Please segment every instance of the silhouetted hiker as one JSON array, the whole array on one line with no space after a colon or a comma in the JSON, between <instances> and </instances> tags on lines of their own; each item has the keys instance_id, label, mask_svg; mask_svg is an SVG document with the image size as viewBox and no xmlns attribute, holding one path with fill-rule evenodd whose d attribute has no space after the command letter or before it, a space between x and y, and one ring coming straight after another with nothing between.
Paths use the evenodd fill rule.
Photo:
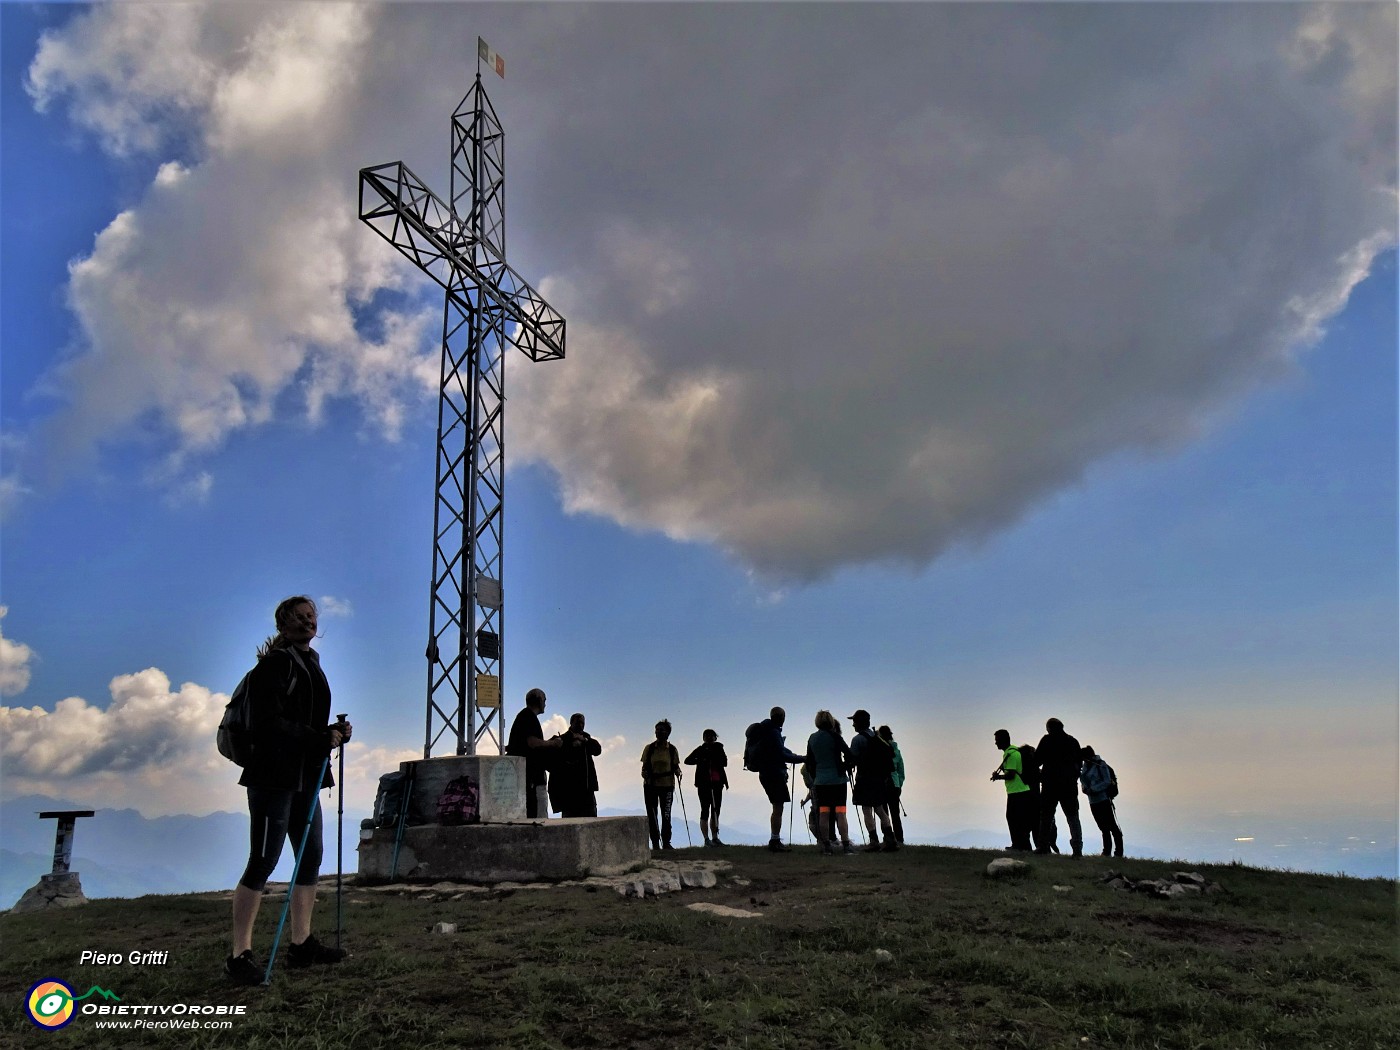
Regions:
<instances>
[{"instance_id":1,"label":"silhouetted hiker","mask_svg":"<svg viewBox=\"0 0 1400 1050\"><path fill-rule=\"evenodd\" d=\"M863 709L859 709L850 716L854 730L850 750L851 761L855 770L855 779L852 790L853 801L860 809L870 840L865 849L869 852L898 850L899 846L895 839L889 815L888 794L893 767L893 748L870 729L870 714ZM884 835L884 845L881 847L876 821Z\"/></svg>"},{"instance_id":2,"label":"silhouetted hiker","mask_svg":"<svg viewBox=\"0 0 1400 1050\"><path fill-rule=\"evenodd\" d=\"M1070 842L1074 856L1082 856L1082 831L1079 816L1078 785L1081 763L1079 742L1064 731L1063 724L1058 718L1049 718L1046 723L1047 732L1036 748L1040 770L1040 821L1043 838L1036 852L1046 853L1055 847L1056 834L1054 815L1057 804L1063 810L1071 838Z\"/></svg>"},{"instance_id":3,"label":"silhouetted hiker","mask_svg":"<svg viewBox=\"0 0 1400 1050\"><path fill-rule=\"evenodd\" d=\"M548 703L543 689L533 688L526 693L526 705L514 720L508 737L505 754L526 758L527 818L547 817L546 804L542 789L547 783L547 773L552 756L544 749L561 747L563 742L558 736L546 741L539 718Z\"/></svg>"},{"instance_id":4,"label":"silhouetted hiker","mask_svg":"<svg viewBox=\"0 0 1400 1050\"><path fill-rule=\"evenodd\" d=\"M782 730L785 719L785 710L776 706L771 709L769 718L750 726L746 732L745 767L758 772L760 782L772 807L770 822L771 833L768 850L784 853L790 849L781 842L782 815L785 804L790 803L788 765L802 764L804 758L788 750Z\"/></svg>"},{"instance_id":5,"label":"silhouetted hiker","mask_svg":"<svg viewBox=\"0 0 1400 1050\"><path fill-rule=\"evenodd\" d=\"M834 854L833 824L839 836L843 852L849 854L856 852L850 841L846 809L847 797L847 773L851 752L840 734L839 723L829 710L819 710L815 717L816 731L808 737L806 763L811 765L813 810L816 815L816 837L824 854Z\"/></svg>"},{"instance_id":6,"label":"silhouetted hiker","mask_svg":"<svg viewBox=\"0 0 1400 1050\"><path fill-rule=\"evenodd\" d=\"M1080 777L1080 782L1089 801L1091 813L1103 837L1103 856L1124 856L1123 835L1117 822L1114 800L1118 793L1116 775L1111 767L1089 745L1085 745L1081 752L1083 767Z\"/></svg>"},{"instance_id":7,"label":"silhouetted hiker","mask_svg":"<svg viewBox=\"0 0 1400 1050\"><path fill-rule=\"evenodd\" d=\"M322 820L318 790L335 784L326 759L334 748L349 740L352 728L348 722L330 723L331 690L310 643L317 634L317 609L311 598L297 595L281 602L273 613L277 632L260 647L248 689L253 753L238 782L246 788L250 817L250 854L232 898L232 952L225 962L225 973L238 984L260 984L265 976L251 949L253 929L267 880L278 863L285 840L302 851L291 894L288 965L295 968L342 961L346 952L320 944L310 931L322 853ZM314 807L304 848L301 843Z\"/></svg>"},{"instance_id":8,"label":"silhouetted hiker","mask_svg":"<svg viewBox=\"0 0 1400 1050\"><path fill-rule=\"evenodd\" d=\"M596 793L599 785L593 758L601 754L601 744L585 731L585 715L575 712L571 717L569 729L557 738L561 741L561 751L549 776L549 793L552 805L564 817L597 817Z\"/></svg>"},{"instance_id":9,"label":"silhouetted hiker","mask_svg":"<svg viewBox=\"0 0 1400 1050\"><path fill-rule=\"evenodd\" d=\"M724 789L729 786L727 778L727 756L715 730L706 728L702 735L703 742L685 760L685 764L696 766L693 781L699 798L700 808L700 826L705 846L724 846L718 837L719 819Z\"/></svg>"},{"instance_id":10,"label":"silhouetted hiker","mask_svg":"<svg viewBox=\"0 0 1400 1050\"><path fill-rule=\"evenodd\" d=\"M989 779L1004 781L1007 795L1006 818L1011 840L1010 850L1031 851L1030 831L1037 818L1033 796L1022 774L1022 759L1020 750L1012 746L1009 732L1000 728L994 734L994 744L1002 753L1002 761Z\"/></svg>"},{"instance_id":11,"label":"silhouetted hiker","mask_svg":"<svg viewBox=\"0 0 1400 1050\"><path fill-rule=\"evenodd\" d=\"M672 823L671 818L675 787L682 777L678 750L668 742L672 726L667 719L655 724L655 740L645 747L641 756L642 775L650 841L652 850L672 849ZM658 828L658 809L660 813L660 824Z\"/></svg>"},{"instance_id":12,"label":"silhouetted hiker","mask_svg":"<svg viewBox=\"0 0 1400 1050\"><path fill-rule=\"evenodd\" d=\"M904 835L901 817L901 805L902 789L905 778L905 766L901 751L888 725L881 725L876 734L891 747L893 752L893 768L887 790L888 794L889 814L896 841L900 845L904 845Z\"/></svg>"}]
</instances>

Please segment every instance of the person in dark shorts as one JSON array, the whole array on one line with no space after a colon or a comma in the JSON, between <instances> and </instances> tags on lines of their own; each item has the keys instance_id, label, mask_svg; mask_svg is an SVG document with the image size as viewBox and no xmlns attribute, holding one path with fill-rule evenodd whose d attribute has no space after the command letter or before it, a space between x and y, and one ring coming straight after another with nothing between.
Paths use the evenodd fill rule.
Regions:
<instances>
[{"instance_id":1,"label":"person in dark shorts","mask_svg":"<svg viewBox=\"0 0 1400 1050\"><path fill-rule=\"evenodd\" d=\"M758 724L756 747L756 757L760 783L772 807L770 822L771 837L767 849L777 852L788 852L790 848L781 842L781 831L784 806L792 801L789 786L788 765L800 765L804 759L788 750L782 730L785 719L785 710L776 706L771 709L769 718Z\"/></svg>"},{"instance_id":2,"label":"person in dark shorts","mask_svg":"<svg viewBox=\"0 0 1400 1050\"><path fill-rule=\"evenodd\" d=\"M715 730L706 728L702 735L703 742L685 760L685 764L697 766L693 778L700 805L700 826L705 846L717 847L724 845L718 837L719 818L724 790L729 786L727 778L727 756Z\"/></svg>"},{"instance_id":3,"label":"person in dark shorts","mask_svg":"<svg viewBox=\"0 0 1400 1050\"><path fill-rule=\"evenodd\" d=\"M855 773L852 795L853 801L859 808L870 837L866 852L898 851L899 845L895 838L889 815L888 790L893 769L893 748L872 731L870 714L863 709L859 709L850 716L854 731L850 749L851 760ZM876 819L885 837L881 847Z\"/></svg>"},{"instance_id":4,"label":"person in dark shorts","mask_svg":"<svg viewBox=\"0 0 1400 1050\"><path fill-rule=\"evenodd\" d=\"M547 707L547 698L543 689L533 688L526 693L526 707L516 715L508 736L505 751L507 755L526 758L526 800L527 818L547 817L547 799L542 798L547 783L549 762L552 756L547 749L563 747L563 740L557 736L546 741L539 717Z\"/></svg>"},{"instance_id":5,"label":"person in dark shorts","mask_svg":"<svg viewBox=\"0 0 1400 1050\"><path fill-rule=\"evenodd\" d=\"M311 598L298 595L283 600L273 613L277 632L261 646L249 686L253 756L238 781L247 791L250 819L250 854L232 898L232 952L225 962L225 973L238 984L260 984L265 971L252 952L253 929L267 880L279 861L285 841L296 851L307 837L291 893L288 965L295 968L340 962L347 953L321 944L310 932L323 848L319 791L335 784L326 760L332 750L350 739L352 728L348 722L330 723L331 690L310 643L317 634L317 609Z\"/></svg>"},{"instance_id":6,"label":"person in dark shorts","mask_svg":"<svg viewBox=\"0 0 1400 1050\"><path fill-rule=\"evenodd\" d=\"M819 710L815 718L816 731L808 737L806 762L812 766L812 798L817 817L817 837L823 854L832 854L836 851L833 830L838 831L843 853L852 854L855 850L850 840L846 810L849 749L840 734L838 720L827 710Z\"/></svg>"}]
</instances>

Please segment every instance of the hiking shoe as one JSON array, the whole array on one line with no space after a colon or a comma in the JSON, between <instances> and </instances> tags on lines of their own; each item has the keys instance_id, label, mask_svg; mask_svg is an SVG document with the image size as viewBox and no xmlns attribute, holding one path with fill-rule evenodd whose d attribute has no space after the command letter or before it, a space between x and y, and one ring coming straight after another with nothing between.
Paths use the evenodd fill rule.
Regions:
<instances>
[{"instance_id":1,"label":"hiking shoe","mask_svg":"<svg viewBox=\"0 0 1400 1050\"><path fill-rule=\"evenodd\" d=\"M716 837L712 837L710 841L710 845L714 847L721 847L726 845L724 843Z\"/></svg>"},{"instance_id":2,"label":"hiking shoe","mask_svg":"<svg viewBox=\"0 0 1400 1050\"><path fill-rule=\"evenodd\" d=\"M319 964L335 964L343 960L347 954L344 950L323 945L312 935L300 944L288 944L288 967L293 968L303 968Z\"/></svg>"},{"instance_id":3,"label":"hiking shoe","mask_svg":"<svg viewBox=\"0 0 1400 1050\"><path fill-rule=\"evenodd\" d=\"M880 852L881 850L879 843L873 842L863 847L863 852Z\"/></svg>"},{"instance_id":4,"label":"hiking shoe","mask_svg":"<svg viewBox=\"0 0 1400 1050\"><path fill-rule=\"evenodd\" d=\"M247 949L239 955L227 957L224 964L224 973L235 983L241 985L260 985L263 981L265 972L263 967L257 962L251 949Z\"/></svg>"},{"instance_id":5,"label":"hiking shoe","mask_svg":"<svg viewBox=\"0 0 1400 1050\"><path fill-rule=\"evenodd\" d=\"M781 841L776 839L774 840L770 840L767 847L769 851L776 852L789 852L791 851L790 847L783 845Z\"/></svg>"},{"instance_id":6,"label":"hiking shoe","mask_svg":"<svg viewBox=\"0 0 1400 1050\"><path fill-rule=\"evenodd\" d=\"M895 852L900 848L899 844L891 840L887 840L880 849L884 852Z\"/></svg>"},{"instance_id":7,"label":"hiking shoe","mask_svg":"<svg viewBox=\"0 0 1400 1050\"><path fill-rule=\"evenodd\" d=\"M857 851L850 841L843 842L842 855L854 855Z\"/></svg>"}]
</instances>

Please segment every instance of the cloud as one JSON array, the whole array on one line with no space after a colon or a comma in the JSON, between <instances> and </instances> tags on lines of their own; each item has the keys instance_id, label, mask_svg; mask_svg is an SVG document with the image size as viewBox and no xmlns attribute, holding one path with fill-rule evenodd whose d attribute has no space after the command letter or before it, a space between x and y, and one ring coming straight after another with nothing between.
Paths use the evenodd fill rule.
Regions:
<instances>
[{"instance_id":1,"label":"cloud","mask_svg":"<svg viewBox=\"0 0 1400 1050\"><path fill-rule=\"evenodd\" d=\"M13 696L26 691L30 681L30 672L29 665L35 654L29 646L4 637L2 628L0 628L0 696ZM0 624L9 611L7 606L0 605Z\"/></svg>"},{"instance_id":2,"label":"cloud","mask_svg":"<svg viewBox=\"0 0 1400 1050\"><path fill-rule=\"evenodd\" d=\"M326 595L319 598L316 603L319 611L323 616L347 618L354 615L353 606L349 600Z\"/></svg>"},{"instance_id":3,"label":"cloud","mask_svg":"<svg viewBox=\"0 0 1400 1050\"><path fill-rule=\"evenodd\" d=\"M213 746L215 731L228 698L194 683L185 683L175 692L166 674L155 667L111 679L111 702L104 710L77 696L59 700L51 712L39 707L0 707L0 761L4 764L6 794L40 793L63 796L99 798L108 803L165 811L175 797L182 812L228 808L235 771Z\"/></svg>"},{"instance_id":4,"label":"cloud","mask_svg":"<svg viewBox=\"0 0 1400 1050\"><path fill-rule=\"evenodd\" d=\"M1193 439L1247 392L1289 370L1395 237L1396 11L1391 5L973 5L630 5L539 9L491 9L492 35L527 57L497 100L508 133L513 262L570 319L568 360L545 367L510 358L512 462L539 461L556 473L567 508L686 541L716 544L772 588L823 578L850 564L921 564L996 533L1109 456L1168 453ZM355 219L354 171L398 156L438 185L447 115L465 87L418 71L455 68L463 9L452 5L210 5L109 5L78 14L45 38L28 76L36 103L92 130L114 155L153 154L163 161L146 192L107 226L72 270L69 295L84 341L55 379L68 395L60 455L153 422L183 456L208 456L227 436L297 407L315 421L330 398L351 398L388 438L435 387L437 308L415 305L425 285Z\"/></svg>"}]
</instances>

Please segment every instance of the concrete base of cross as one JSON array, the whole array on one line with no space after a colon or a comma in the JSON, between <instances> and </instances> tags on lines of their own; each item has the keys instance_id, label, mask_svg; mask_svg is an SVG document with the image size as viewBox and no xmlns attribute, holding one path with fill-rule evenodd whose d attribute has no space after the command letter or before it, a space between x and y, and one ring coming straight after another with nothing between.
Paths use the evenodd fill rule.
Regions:
<instances>
[{"instance_id":1,"label":"concrete base of cross","mask_svg":"<svg viewBox=\"0 0 1400 1050\"><path fill-rule=\"evenodd\" d=\"M365 883L392 881L436 882L451 880L479 883L575 879L592 875L617 875L640 870L650 862L646 820L639 816L590 818L561 818L513 823L486 823L458 826L426 825L405 827L398 848L397 871L393 875L397 828L379 828L364 833L359 846L359 881Z\"/></svg>"}]
</instances>

